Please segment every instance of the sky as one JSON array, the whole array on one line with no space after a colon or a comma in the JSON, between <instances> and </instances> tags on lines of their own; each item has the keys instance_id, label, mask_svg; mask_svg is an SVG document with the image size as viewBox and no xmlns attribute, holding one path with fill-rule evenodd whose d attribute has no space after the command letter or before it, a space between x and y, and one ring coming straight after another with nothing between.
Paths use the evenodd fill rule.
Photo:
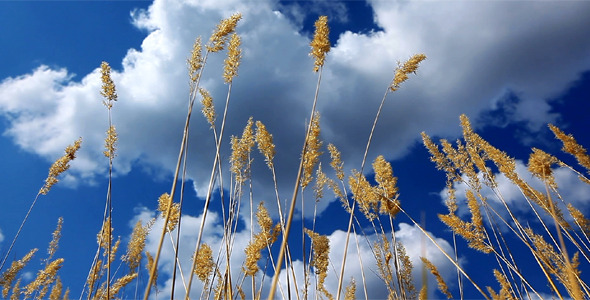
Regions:
<instances>
[{"instance_id":1,"label":"sky","mask_svg":"<svg viewBox=\"0 0 590 300\"><path fill-rule=\"evenodd\" d=\"M581 145L590 145L587 113L590 108L590 2L580 1L342 1L210 0L206 1L161 0L147 1L0 1L0 158L4 170L0 240L0 253L4 256L23 218L46 177L49 167L78 136L84 138L78 156L60 182L37 202L9 258L18 259L32 248L39 248L40 260L60 215L65 218L58 256L67 259L59 274L74 296L80 295L96 249L96 234L100 229L107 190L108 161L102 154L108 116L100 94L100 62L109 61L119 97L111 112L119 137L112 192L114 230L126 245L135 222L155 216L158 196L170 190L184 124L189 92L186 62L197 36L206 41L218 22L238 11L243 17L236 30L242 39L243 54L238 77L234 80L221 156L227 160L230 154L229 135L239 136L249 117L264 123L277 144L275 163L281 200L290 198L317 80L309 54L314 22L320 14L328 16L332 48L327 56L322 76L317 109L321 116L321 140L339 147L347 176L360 167L368 135L381 100L399 62L421 52L429 57L400 89L387 97L368 155L369 163L382 154L392 165L399 186L401 206L416 220L421 221L447 252L452 250L452 235L438 219L437 214L445 213L445 174L437 171L421 141L420 132L452 141L460 137L459 115L466 114L479 134L517 159L517 169L527 180L526 165L532 146L557 155L561 147L546 126L549 122L574 135ZM214 140L206 120L197 112L191 122L187 175L189 179L183 211L182 259L188 265L203 212L203 203L214 153ZM420 281L419 257L424 250L450 284L456 298L458 294L455 269L430 242L422 247L422 235L409 218L400 215L394 222L397 237L404 243L416 267L415 278ZM337 200L329 192L317 205L317 231L330 237L332 265L338 270L348 218ZM490 256L474 253L458 238L462 266L478 281L499 289L488 265L497 263ZM255 203L264 201L277 221L272 178L261 155L255 155L252 173ZM587 214L590 209L590 188L564 169L555 172L566 199ZM224 55L210 56L201 83L212 93L219 114L228 91L221 74ZM203 239L215 248L220 246L218 231L223 227L219 205L211 206ZM170 293L171 247L163 249L157 299ZM524 219L530 216L522 195L500 176L502 193ZM236 250L245 247L250 237L249 204L244 202L235 242ZM367 268L369 290L373 299L386 295L382 282ZM162 225L157 221L146 246L153 254ZM360 267L352 257L344 278L358 276ZM233 270L239 270L245 254L240 250L232 257ZM336 289L335 273L331 273L326 284L332 292ZM478 292L466 285L466 298L478 298ZM370 248L361 246L361 256L371 262ZM582 277L590 271L587 261L581 262ZM312 216L314 205L305 205L304 216ZM37 268L31 268L23 280L31 280ZM329 155L323 154L324 170L328 171ZM294 244L301 239L301 232L293 233ZM540 292L547 293L546 284L539 282ZM129 288L124 295L133 298L134 288ZM431 289L431 298L444 297ZM351 257L358 256L356 249L348 249ZM145 285L146 277L137 280Z\"/></svg>"}]
</instances>

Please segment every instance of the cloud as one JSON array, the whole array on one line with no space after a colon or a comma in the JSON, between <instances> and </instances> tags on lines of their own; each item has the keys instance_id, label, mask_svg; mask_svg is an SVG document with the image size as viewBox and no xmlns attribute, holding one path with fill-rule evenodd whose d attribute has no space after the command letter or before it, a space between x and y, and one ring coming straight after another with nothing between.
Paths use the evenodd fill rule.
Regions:
<instances>
[{"instance_id":1,"label":"cloud","mask_svg":"<svg viewBox=\"0 0 590 300\"><path fill-rule=\"evenodd\" d=\"M419 70L397 93L389 95L375 133L369 159L383 153L390 159L402 157L423 131L433 135L457 135L456 121L458 114L479 115L500 106L499 100L508 92L518 94L518 100L508 122L523 122L533 129L558 117L550 111L550 100L558 96L585 70L590 68L588 31L590 4L582 2L492 2L458 3L370 1L377 26L384 30L365 34L345 32L340 35L327 59L320 90L318 107L322 117L322 139L340 148L346 169L358 168L375 114L384 91L391 80L396 62L422 52L429 56ZM111 73L120 98L113 108L113 121L119 133L118 155L115 161L115 173L124 174L137 167L149 169L157 176L169 176L176 165L188 99L186 61L195 38L201 35L205 42L219 20L241 10L243 18L237 30L242 37L243 59L232 91L222 157L229 156L229 135L239 135L249 116L262 121L274 136L277 151L276 164L281 195L288 195L295 178L304 131L315 89L316 79L309 56L309 36L299 33L300 25L271 1L257 1L255 6L239 1L179 1L157 0L146 10L133 11L133 23L148 34L139 49L129 49L122 61L122 68ZM72 175L91 183L107 169L102 155L106 126L106 109L102 107L100 95L100 76L98 69L75 81L65 65L61 70L42 66L28 74L3 80L0 86L0 112L8 122L5 134L22 148L52 161L61 155L63 148L80 136L85 139L79 157L72 165ZM190 129L189 173L199 194L204 195L214 154L212 133L196 107ZM227 90L221 78L223 56L210 56L201 85L212 92L218 112L222 109ZM261 156L254 156L254 187L259 198L273 197L272 181ZM342 5L332 5L330 10L343 14Z\"/></svg>"},{"instance_id":2,"label":"cloud","mask_svg":"<svg viewBox=\"0 0 590 300\"><path fill-rule=\"evenodd\" d=\"M4 236L0 228L0 242L1 244L4 240Z\"/></svg>"}]
</instances>

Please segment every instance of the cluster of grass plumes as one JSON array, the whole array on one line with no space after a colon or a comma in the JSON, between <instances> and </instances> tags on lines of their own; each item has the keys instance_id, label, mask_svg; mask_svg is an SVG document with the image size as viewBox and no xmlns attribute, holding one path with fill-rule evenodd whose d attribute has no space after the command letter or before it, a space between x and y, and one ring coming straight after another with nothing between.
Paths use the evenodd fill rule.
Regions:
<instances>
[{"instance_id":1,"label":"cluster of grass plumes","mask_svg":"<svg viewBox=\"0 0 590 300\"><path fill-rule=\"evenodd\" d=\"M585 233L587 221L583 215L560 193L558 185L553 175L555 167L568 168L577 175L581 182L588 183L588 178L576 168L539 149L533 148L527 164L529 173L544 185L543 191L537 189L516 172L516 160L493 146L472 130L469 120L465 115L460 117L464 140L458 140L455 146L445 140L441 140L442 151L426 134L422 134L425 145L431 153L431 159L439 169L447 174L448 207L449 213L439 215L440 219L457 235L465 239L470 247L487 254L494 255L500 267L493 272L501 287L499 293L488 287L489 297L496 299L521 298L531 294L539 295L542 287L534 286L527 279L527 271L518 268L518 262L510 249L516 247L506 242L505 234L500 226L505 226L528 250L556 296L562 298L564 293L575 299L590 298L590 290L580 276L580 253L588 263L586 248L590 241ZM522 192L523 199L530 207L538 223L542 225L538 230L530 227L531 219L526 222L516 217L514 203L507 200L502 193L494 168ZM587 173L590 169L583 163L589 159L584 148L575 142L574 137L565 134L555 126L549 125L556 137L564 143L564 151L573 154ZM459 206L455 188L459 185L466 185L465 197L472 221L464 221L456 214ZM492 189L497 199L489 199L483 196L483 188ZM566 216L560 207L567 207L570 214ZM577 251L572 257L572 251Z\"/></svg>"},{"instance_id":2,"label":"cluster of grass plumes","mask_svg":"<svg viewBox=\"0 0 590 300\"><path fill-rule=\"evenodd\" d=\"M546 289L528 280L529 272L523 269L507 236L512 235L527 251L526 256L534 262L546 280L545 284L556 297L590 298L590 288L581 277L580 264L589 263L590 221L560 194L554 171L557 167L568 168L584 182L589 184L590 159L585 149L570 135L550 124L550 129L563 144L563 150L576 158L580 167L569 165L541 149L533 149L528 162L528 170L545 188L537 189L516 172L516 160L475 133L467 117L460 117L464 137L455 144L443 139L438 146L425 132L421 135L436 167L446 173L447 213L439 215L440 221L481 255L492 255L499 264L489 269L489 276L497 281L498 287L481 287L460 264L459 242L454 239L455 253L446 253L433 237L405 210L392 165L383 155L368 157L375 129L388 96L400 89L426 58L425 54L416 54L394 68L392 81L387 85L368 136L361 165L346 171L340 151L321 137L320 112L316 109L323 70L330 50L328 19L324 16L318 17L309 55L315 60L310 73L317 75L317 85L306 127L297 170L286 170L297 174L291 199L280 198L274 160L276 151L272 133L261 121L249 117L241 134L230 138L231 153L224 153L224 136L233 82L238 79L242 55L240 34L236 30L242 15L235 14L220 22L204 46L201 37L197 37L187 60L189 81L188 110L171 188L157 199L158 218L135 224L124 254L117 254L122 241L114 235L111 192L113 164L116 155L118 136L110 114L118 98L110 66L105 62L101 64L102 94L108 115L104 154L109 164L109 178L102 225L97 235L97 248L80 298L93 299L139 298L142 287L145 299L162 292L169 293L172 299L195 297L192 284L195 275L200 282L200 299L274 298L277 291L282 299L354 299L361 295L369 299L368 269L380 278L389 299L426 299L431 293L424 281L419 287L412 276L418 263L436 279L440 293L448 298L464 298L465 279L486 299L512 299L539 296ZM197 97L201 105L201 112L211 130L215 153L202 212L199 229L189 228L197 238L191 260L178 258L181 239L184 189L192 110ZM49 246L48 255L33 281L24 284L22 272L38 249L33 249L1 273L2 297L68 299L68 294L57 273L64 262L63 258L55 259L63 221L60 219ZM412 262L404 244L396 237L395 222L400 215L410 220L458 270L457 283L446 282L435 263L424 257ZM342 213L349 218L340 265L330 259L330 239L316 224L318 202L326 198L325 189L330 189L343 206ZM209 55L219 55L224 49L226 53L222 78L228 88L223 108L218 112L211 93L199 85ZM495 169L520 190L541 228L535 230L518 218L513 204L502 196ZM255 199L251 168L260 157L272 175L275 199ZM215 187L218 191L223 227L216 242L203 241L206 220ZM37 196L46 194L73 160L81 142L77 139L51 167L49 175ZM360 272L352 277L344 277L346 266L351 263L347 256L350 240L355 242ZM295 242L289 236L298 203L301 217L301 240ZM157 222L162 231L153 235L160 240L154 253L146 251L147 237ZM160 263L162 250L167 237L174 253L173 266ZM250 225L250 239L246 245L237 243L239 226ZM361 254L360 243L365 243L373 255L369 260ZM331 173L326 173L320 162L322 156L330 159ZM486 199L484 188L492 190L498 199ZM306 205L314 204L314 215L305 216ZM173 287L169 292L161 290L163 279ZM276 203L277 211L269 212L264 203ZM237 269L233 258L238 255L245 258ZM458 185L466 185L465 195L458 195ZM163 267L172 278L161 279ZM333 277L338 283L337 288L327 285ZM366 174L365 165L371 161L371 174ZM250 208L249 223L246 215L241 208ZM313 200L304 192L313 188ZM245 296L246 286L253 294ZM375 265L366 266L367 261L375 261Z\"/></svg>"}]
</instances>

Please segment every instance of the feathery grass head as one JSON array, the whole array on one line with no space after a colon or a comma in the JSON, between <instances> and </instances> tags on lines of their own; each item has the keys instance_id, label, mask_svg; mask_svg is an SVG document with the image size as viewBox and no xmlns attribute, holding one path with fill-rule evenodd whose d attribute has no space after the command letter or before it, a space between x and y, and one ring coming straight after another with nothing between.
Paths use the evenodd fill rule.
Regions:
<instances>
[{"instance_id":1,"label":"feathery grass head","mask_svg":"<svg viewBox=\"0 0 590 300\"><path fill-rule=\"evenodd\" d=\"M137 222L132 232L131 238L128 244L126 253L121 260L125 261L129 265L130 273L134 273L139 266L142 258L142 254L145 247L146 241L147 236L152 226L156 219L151 219L144 227L141 221Z\"/></svg>"},{"instance_id":2,"label":"feathery grass head","mask_svg":"<svg viewBox=\"0 0 590 300\"><path fill-rule=\"evenodd\" d=\"M561 140L563 144L562 150L574 156L577 160L580 165L586 168L587 171L590 172L590 157L587 153L587 151L584 147L577 143L576 139L570 134L566 134L557 127L550 124L549 126L552 132L553 132L557 139Z\"/></svg>"},{"instance_id":3,"label":"feathery grass head","mask_svg":"<svg viewBox=\"0 0 590 300\"><path fill-rule=\"evenodd\" d=\"M558 161L555 157L539 149L533 148L533 153L530 154L528 164L528 169L531 174L548 183L551 187L556 187L556 184L554 180L553 173L552 168L551 170L552 165L557 163Z\"/></svg>"},{"instance_id":4,"label":"feathery grass head","mask_svg":"<svg viewBox=\"0 0 590 300\"><path fill-rule=\"evenodd\" d=\"M267 130L264 124L260 121L256 121L256 128L255 139L258 146L259 151L265 158L267 166L271 169L273 168L273 161L275 154L275 146L273 142L273 136Z\"/></svg>"},{"instance_id":5,"label":"feathery grass head","mask_svg":"<svg viewBox=\"0 0 590 300\"><path fill-rule=\"evenodd\" d=\"M172 203L169 193L164 193L159 197L158 202L158 210L160 211L162 219L165 219L169 210L170 214L169 220L167 226L167 231L172 232L176 227L180 219L180 205L177 203ZM168 205L172 205L171 209Z\"/></svg>"},{"instance_id":6,"label":"feathery grass head","mask_svg":"<svg viewBox=\"0 0 590 300\"><path fill-rule=\"evenodd\" d=\"M384 214L388 214L393 217L400 211L398 196L397 178L393 176L393 171L390 163L386 161L384 157L380 154L375 160L373 164L373 168L375 172L375 180L379 185L377 190L380 195L380 213Z\"/></svg>"},{"instance_id":7,"label":"feathery grass head","mask_svg":"<svg viewBox=\"0 0 590 300\"><path fill-rule=\"evenodd\" d=\"M46 260L49 261L53 256L57 250L60 238L61 238L61 233L63 222L63 218L59 216L57 225L52 235L52 239L49 245L48 250L48 256Z\"/></svg>"},{"instance_id":8,"label":"feathery grass head","mask_svg":"<svg viewBox=\"0 0 590 300\"><path fill-rule=\"evenodd\" d=\"M59 181L57 178L59 175L69 169L70 165L68 164L76 157L76 153L80 147L82 139L80 138L75 141L73 145L66 147L64 156L63 156L55 161L50 168L49 171L48 177L46 178L44 186L40 189L39 194L46 195L54 184L55 184Z\"/></svg>"},{"instance_id":9,"label":"feathery grass head","mask_svg":"<svg viewBox=\"0 0 590 300\"><path fill-rule=\"evenodd\" d=\"M400 267L399 274L400 280L402 287L403 293L410 299L416 299L416 291L415 287L413 283L413 279L412 275L413 265L405 249L405 248L401 242L396 243L397 256L400 261Z\"/></svg>"},{"instance_id":10,"label":"feathery grass head","mask_svg":"<svg viewBox=\"0 0 590 300\"><path fill-rule=\"evenodd\" d=\"M103 61L101 64L101 72L102 88L101 95L106 98L103 101L103 103L109 110L111 109L114 101L117 101L117 95L115 85L111 78L111 68L108 63Z\"/></svg>"},{"instance_id":11,"label":"feathery grass head","mask_svg":"<svg viewBox=\"0 0 590 300\"><path fill-rule=\"evenodd\" d=\"M327 147L330 153L331 159L331 164L330 162L331 167L335 170L337 178L342 181L344 177L343 167L343 163L341 159L341 154L337 148L332 144L329 144L328 147Z\"/></svg>"},{"instance_id":12,"label":"feathery grass head","mask_svg":"<svg viewBox=\"0 0 590 300\"><path fill-rule=\"evenodd\" d=\"M47 292L47 289L43 287L47 287L51 284L56 280L57 272L61 268L64 261L62 257L49 263L44 269L39 271L34 281L33 281L24 288L25 299L26 298L30 297L35 291L39 291L39 294L37 295L38 299L42 299L45 295L43 291Z\"/></svg>"},{"instance_id":13,"label":"feathery grass head","mask_svg":"<svg viewBox=\"0 0 590 300\"><path fill-rule=\"evenodd\" d=\"M207 50L211 52L217 52L223 49L227 40L228 35L234 32L238 22L242 17L240 13L236 13L230 17L221 21L216 27L215 31L213 32L207 45L206 46Z\"/></svg>"},{"instance_id":14,"label":"feathery grass head","mask_svg":"<svg viewBox=\"0 0 590 300\"><path fill-rule=\"evenodd\" d=\"M448 287L446 283L439 272L436 266L426 258L424 257L420 257L423 263L430 272L434 275L436 279L438 284L438 288L442 293L446 295L448 299L452 299L453 297L451 293L449 292Z\"/></svg>"},{"instance_id":15,"label":"feathery grass head","mask_svg":"<svg viewBox=\"0 0 590 300\"><path fill-rule=\"evenodd\" d=\"M408 79L408 74L415 73L418 68L420 62L426 59L426 55L422 54L416 54L403 64L396 68L394 78L390 86L390 90L393 92L399 89L401 83L402 83Z\"/></svg>"},{"instance_id":16,"label":"feathery grass head","mask_svg":"<svg viewBox=\"0 0 590 300\"><path fill-rule=\"evenodd\" d=\"M253 123L252 117L250 117L243 131L241 138L239 138L232 136L231 142L232 152L230 158L230 171L235 174L236 182L238 185L242 184L249 176L249 157L251 150L254 145L255 141L252 127Z\"/></svg>"},{"instance_id":17,"label":"feathery grass head","mask_svg":"<svg viewBox=\"0 0 590 300\"><path fill-rule=\"evenodd\" d=\"M223 75L225 83L231 83L234 77L238 75L238 69L242 55L242 50L239 48L241 44L241 40L238 34L233 33L230 40L228 48L228 56L224 62L224 73Z\"/></svg>"},{"instance_id":18,"label":"feathery grass head","mask_svg":"<svg viewBox=\"0 0 590 300\"><path fill-rule=\"evenodd\" d=\"M310 265L315 268L315 272L318 276L318 283L317 283L319 291L323 292L326 297L332 299L333 297L327 290L324 285L327 274L328 267L329 263L329 253L330 249L329 240L327 236L319 234L308 229L305 229L305 233L310 237L312 243L313 249L313 255L312 260Z\"/></svg>"},{"instance_id":19,"label":"feathery grass head","mask_svg":"<svg viewBox=\"0 0 590 300\"><path fill-rule=\"evenodd\" d=\"M367 180L365 176L355 170L352 170L352 174L349 178L348 182L354 199L358 205L358 206L361 211L369 221L374 220L377 216L373 211L377 210L378 201L379 197L377 192L375 190Z\"/></svg>"},{"instance_id":20,"label":"feathery grass head","mask_svg":"<svg viewBox=\"0 0 590 300\"><path fill-rule=\"evenodd\" d=\"M200 70L203 65L202 50L202 46L201 37L198 37L195 41L191 53L191 57L187 59L189 78L192 83L196 83L199 78Z\"/></svg>"},{"instance_id":21,"label":"feathery grass head","mask_svg":"<svg viewBox=\"0 0 590 300\"><path fill-rule=\"evenodd\" d=\"M322 153L319 149L320 149L323 143L319 138L320 132L320 116L318 112L315 112L311 123L311 128L309 134L306 138L306 150L303 157L303 176L301 180L301 187L304 188L311 182L312 178L313 171L315 167L319 160L319 158Z\"/></svg>"},{"instance_id":22,"label":"feathery grass head","mask_svg":"<svg viewBox=\"0 0 590 300\"><path fill-rule=\"evenodd\" d=\"M147 251L145 252L147 259L146 269L147 269L150 273L153 268L154 263L154 259L152 255ZM158 278L157 268L155 268L154 280L153 281L153 286L157 286L157 276Z\"/></svg>"},{"instance_id":23,"label":"feathery grass head","mask_svg":"<svg viewBox=\"0 0 590 300\"><path fill-rule=\"evenodd\" d=\"M210 94L206 89L200 87L199 91L202 97L201 103L202 105L202 112L211 126L212 128L214 125L216 116L215 111L213 100Z\"/></svg>"},{"instance_id":24,"label":"feathery grass head","mask_svg":"<svg viewBox=\"0 0 590 300\"><path fill-rule=\"evenodd\" d=\"M59 300L62 298L61 297L63 286L62 282L59 276L58 276L52 289L51 290L49 297L49 300Z\"/></svg>"},{"instance_id":25,"label":"feathery grass head","mask_svg":"<svg viewBox=\"0 0 590 300\"><path fill-rule=\"evenodd\" d=\"M324 65L326 54L330 51L329 28L327 24L328 20L327 16L320 16L315 23L315 31L313 39L310 45L312 49L310 55L315 58L314 67L314 72L318 72L320 68Z\"/></svg>"},{"instance_id":26,"label":"feathery grass head","mask_svg":"<svg viewBox=\"0 0 590 300\"><path fill-rule=\"evenodd\" d=\"M106 150L102 153L108 158L112 159L117 155L115 154L116 148L116 144L118 139L118 135L117 133L114 125L111 125L107 131L107 136L105 139L105 148Z\"/></svg>"},{"instance_id":27,"label":"feathery grass head","mask_svg":"<svg viewBox=\"0 0 590 300\"><path fill-rule=\"evenodd\" d=\"M29 251L24 257L17 261L13 261L9 269L2 274L0 278L0 284L3 288L2 294L4 298L6 298L11 287L12 283L18 274L26 265L32 258L35 253L39 250L35 248Z\"/></svg>"},{"instance_id":28,"label":"feathery grass head","mask_svg":"<svg viewBox=\"0 0 590 300\"><path fill-rule=\"evenodd\" d=\"M346 288L344 299L347 300L355 300L356 298L356 283L354 279L355 278L351 278L349 285Z\"/></svg>"},{"instance_id":29,"label":"feathery grass head","mask_svg":"<svg viewBox=\"0 0 590 300\"><path fill-rule=\"evenodd\" d=\"M212 251L211 247L207 244L203 243L200 247L196 262L195 274L202 282L206 282L209 276L213 273L214 267L214 263L212 255Z\"/></svg>"},{"instance_id":30,"label":"feathery grass head","mask_svg":"<svg viewBox=\"0 0 590 300\"><path fill-rule=\"evenodd\" d=\"M271 246L275 242L280 231L280 224L276 224L273 229L273 223L263 202L259 202L256 215L261 231L254 236L245 249L246 257L243 270L246 276L254 276L259 269L258 262L262 256L261 251L266 248Z\"/></svg>"}]
</instances>

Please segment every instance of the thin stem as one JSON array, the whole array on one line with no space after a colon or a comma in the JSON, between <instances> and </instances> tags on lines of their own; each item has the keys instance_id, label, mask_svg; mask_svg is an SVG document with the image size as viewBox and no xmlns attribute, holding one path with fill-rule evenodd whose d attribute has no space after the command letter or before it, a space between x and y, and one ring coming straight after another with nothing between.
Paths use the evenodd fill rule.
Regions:
<instances>
[{"instance_id":1,"label":"thin stem","mask_svg":"<svg viewBox=\"0 0 590 300\"><path fill-rule=\"evenodd\" d=\"M287 247L287 241L290 231L296 203L301 178L303 171L303 161L307 148L307 141L311 130L313 118L315 112L319 91L323 67L320 67L316 89L310 117L306 132L301 156L293 194L289 210L288 217L279 254L277 261L277 270L273 276L271 288L268 298L268 300L274 299L274 296L279 277L281 271L282 261L285 255L285 251Z\"/></svg>"}]
</instances>

